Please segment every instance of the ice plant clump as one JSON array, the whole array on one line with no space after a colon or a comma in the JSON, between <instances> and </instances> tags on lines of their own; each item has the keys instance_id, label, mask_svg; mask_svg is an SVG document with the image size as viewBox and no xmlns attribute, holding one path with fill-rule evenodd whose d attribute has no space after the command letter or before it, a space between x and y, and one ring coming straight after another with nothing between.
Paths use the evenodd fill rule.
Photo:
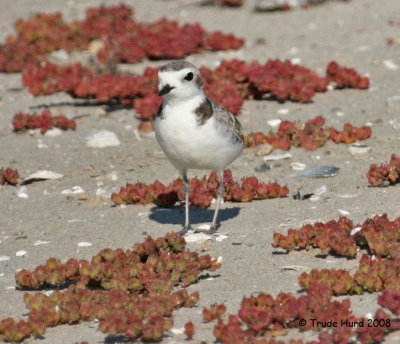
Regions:
<instances>
[{"instance_id":1,"label":"ice plant clump","mask_svg":"<svg viewBox=\"0 0 400 344\"><path fill-rule=\"evenodd\" d=\"M350 308L350 300L346 299L342 301L333 301L331 291L322 284L313 284L307 289L307 294L297 298L289 293L281 293L275 298L268 294L263 293L243 299L240 309L236 315L229 315L227 322L219 320L213 331L215 338L224 343L240 344L245 343L262 343L271 344L282 343L269 338L270 335L285 334L287 328L298 328L303 331L308 330L320 331L319 341L314 343L348 343L352 339L357 338L361 344L382 340L385 334L400 329L400 325L380 308L375 315L375 321L381 326L368 326L368 319L355 317ZM288 343L301 344L303 340L292 340ZM357 325L363 322L363 327Z\"/></svg>"},{"instance_id":2,"label":"ice plant clump","mask_svg":"<svg viewBox=\"0 0 400 344\"><path fill-rule=\"evenodd\" d=\"M358 140L364 140L370 137L372 133L371 127L366 126L358 128L348 123L344 125L344 131L338 131L333 128L324 128L325 120L320 115L303 124L290 121L282 121L277 132L266 135L261 132L251 133L245 137L245 142L248 148L254 148L261 144L269 143L275 148L289 150L292 146L301 147L307 150L314 150L326 144L329 139L336 143L344 143L348 144L353 143Z\"/></svg>"},{"instance_id":3,"label":"ice plant clump","mask_svg":"<svg viewBox=\"0 0 400 344\"><path fill-rule=\"evenodd\" d=\"M64 115L52 116L49 110L45 110L40 114L29 114L19 113L14 116L12 123L15 131L25 131L29 129L40 128L42 134L51 129L55 127L59 128L63 130L76 129L76 122L73 120L67 119Z\"/></svg>"},{"instance_id":4,"label":"ice plant clump","mask_svg":"<svg viewBox=\"0 0 400 344\"><path fill-rule=\"evenodd\" d=\"M370 167L370 169L367 174L367 177L370 184L375 187L392 185L400 182L400 159L396 154L392 154L390 162L388 164L384 164L380 166L373 164Z\"/></svg>"},{"instance_id":5,"label":"ice plant clump","mask_svg":"<svg viewBox=\"0 0 400 344\"><path fill-rule=\"evenodd\" d=\"M76 21L72 23L64 23L60 13L50 14L39 14L28 20L18 20L16 24L17 36L8 36L6 42L0 45L0 72L15 72L24 70L28 65L41 63L47 60L47 54L53 51L63 49L67 51L88 49L92 41L101 40L102 47L97 54L98 60L105 64L114 64L122 62L135 63L146 57L153 58L182 58L187 55L207 50L217 50L238 49L243 45L244 41L231 35L226 35L219 32L208 33L198 24L188 24L180 26L176 21L161 19L152 23L144 23L136 22L132 17L133 13L132 9L124 5L107 7L89 8L86 12L86 18L82 21Z\"/></svg>"},{"instance_id":6,"label":"ice plant clump","mask_svg":"<svg viewBox=\"0 0 400 344\"><path fill-rule=\"evenodd\" d=\"M16 281L19 288L39 289L48 286L53 286L62 289L66 282L71 282L66 290L55 290L50 296L40 292L24 294L24 300L29 312L27 321L16 321L9 318L0 321L0 340L11 341L20 341L30 336L43 335L47 327L63 324L71 324L98 319L100 330L112 336L122 334L129 339L154 340L161 340L165 331L169 330L173 325L172 314L175 309L182 307L193 307L199 299L199 292L188 293L185 287L197 282L199 275L205 270L213 271L221 266L217 259L185 250L185 239L172 232L163 237L155 239L149 236L143 243L137 243L129 250L115 249L102 249L91 261L71 259L65 264L55 258L49 258L45 265L36 267L34 271L22 270L16 274Z\"/></svg>"},{"instance_id":7,"label":"ice plant clump","mask_svg":"<svg viewBox=\"0 0 400 344\"><path fill-rule=\"evenodd\" d=\"M238 114L245 99L263 99L267 93L279 101L289 100L294 101L309 102L316 92L324 92L328 83L327 78L320 77L307 68L292 64L288 61L271 60L262 65L257 62L247 62L236 60L224 61L214 70L202 67L201 71L206 95L233 113ZM94 98L100 101L121 103L134 106L139 118L144 121L151 121L156 114L161 100L157 95L157 68L147 68L143 75L138 76L115 74L96 73L78 64L71 66L57 66L47 62L42 65L31 65L24 70L23 77L24 84L33 95L46 94L63 91L80 98ZM347 124L343 133L332 132L331 137L335 142L348 142L368 136L368 128L355 128ZM209 44L214 44L212 39L217 37L216 42L222 45L224 41L220 39L217 33L208 37ZM302 142L313 147L315 143L309 138ZM310 123L311 126L322 126L320 118L314 123ZM288 145L283 140L276 138L276 144ZM329 133L319 128L323 136L329 137ZM294 129L289 126L285 131ZM226 49L224 45L219 49ZM148 131L149 125L144 127Z\"/></svg>"},{"instance_id":8,"label":"ice plant clump","mask_svg":"<svg viewBox=\"0 0 400 344\"><path fill-rule=\"evenodd\" d=\"M360 261L358 269L352 277L346 270L313 270L309 273L304 272L299 277L299 283L302 287L307 288L315 283L322 284L331 290L335 295L354 294L361 294L365 291L372 292L377 292L389 289L400 289L400 280L400 261L398 258L394 259L384 259L379 257L375 259L371 259L368 255L363 255Z\"/></svg>"},{"instance_id":9,"label":"ice plant clump","mask_svg":"<svg viewBox=\"0 0 400 344\"><path fill-rule=\"evenodd\" d=\"M14 185L18 184L18 181L19 175L17 170L14 170L10 168L6 168L4 171L4 169L0 169L0 185L8 184L10 185Z\"/></svg>"},{"instance_id":10,"label":"ice plant clump","mask_svg":"<svg viewBox=\"0 0 400 344\"><path fill-rule=\"evenodd\" d=\"M205 322L210 322L221 317L226 311L226 306L222 304L215 304L211 305L210 309L205 307L203 310L203 318Z\"/></svg>"},{"instance_id":11,"label":"ice plant clump","mask_svg":"<svg viewBox=\"0 0 400 344\"><path fill-rule=\"evenodd\" d=\"M171 207L178 201L184 201L184 188L183 179L175 179L168 187L158 181L149 185L139 182L135 184L127 184L126 187L121 187L120 192L112 194L111 199L117 205L125 203L130 204L143 204L154 203L163 207ZM253 200L257 200L283 197L287 196L289 189L276 183L269 184L259 183L257 177L243 178L240 184L233 180L232 174L230 170L225 170L224 175L224 183L225 191L224 198L226 201L241 202L249 202ZM200 207L209 207L213 198L216 197L218 185L218 178L215 172L212 172L208 178L191 178L190 183L191 191L189 197L190 202L193 206Z\"/></svg>"},{"instance_id":12,"label":"ice plant clump","mask_svg":"<svg viewBox=\"0 0 400 344\"><path fill-rule=\"evenodd\" d=\"M337 62L333 61L328 64L326 72L328 81L335 83L337 88L341 89L346 87L348 88L367 89L369 86L369 81L368 77L362 77L352 68L341 67Z\"/></svg>"},{"instance_id":13,"label":"ice plant clump","mask_svg":"<svg viewBox=\"0 0 400 344\"><path fill-rule=\"evenodd\" d=\"M355 257L357 253L357 246L354 238L351 234L351 231L354 227L353 223L345 217L341 217L337 222L333 220L326 223L317 222L314 224L308 224L304 226L299 230L289 229L288 233L286 236L279 233L274 233L274 242L273 247L279 247L288 250L292 250L296 248L309 250L307 249L314 247L319 247L322 254L327 254L331 251L342 256Z\"/></svg>"},{"instance_id":14,"label":"ice plant clump","mask_svg":"<svg viewBox=\"0 0 400 344\"><path fill-rule=\"evenodd\" d=\"M400 218L390 221L386 214L381 215L376 215L373 219L368 219L361 225L354 225L353 222L345 217L341 217L338 222L333 220L326 223L317 222L313 224L304 225L300 230L289 229L288 234L284 235L279 233L274 233L274 247L279 247L287 250L300 249L308 249L312 247L320 247L322 255L331 252L344 256L351 257L355 257L357 253L358 248L367 248L371 254L392 258L398 257L400 253ZM352 234L352 230L358 228L360 229Z\"/></svg>"}]
</instances>

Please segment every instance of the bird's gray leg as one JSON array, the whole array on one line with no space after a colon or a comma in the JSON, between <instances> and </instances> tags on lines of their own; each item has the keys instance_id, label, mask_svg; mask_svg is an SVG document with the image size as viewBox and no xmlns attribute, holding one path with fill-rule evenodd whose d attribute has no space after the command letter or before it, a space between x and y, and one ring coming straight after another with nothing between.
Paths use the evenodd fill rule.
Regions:
<instances>
[{"instance_id":1,"label":"bird's gray leg","mask_svg":"<svg viewBox=\"0 0 400 344\"><path fill-rule=\"evenodd\" d=\"M222 198L225 190L224 185L223 179L224 175L224 170L220 171L218 171L219 183L218 190L218 194L216 207L213 218L210 228L210 231L216 231L217 227L217 222L218 214Z\"/></svg>"},{"instance_id":2,"label":"bird's gray leg","mask_svg":"<svg viewBox=\"0 0 400 344\"><path fill-rule=\"evenodd\" d=\"M187 171L185 170L180 172L184 183L185 197L185 223L184 227L180 232L179 230L179 234L183 235L186 234L189 229L191 229L189 218L189 201L190 187L189 182L187 176Z\"/></svg>"}]
</instances>

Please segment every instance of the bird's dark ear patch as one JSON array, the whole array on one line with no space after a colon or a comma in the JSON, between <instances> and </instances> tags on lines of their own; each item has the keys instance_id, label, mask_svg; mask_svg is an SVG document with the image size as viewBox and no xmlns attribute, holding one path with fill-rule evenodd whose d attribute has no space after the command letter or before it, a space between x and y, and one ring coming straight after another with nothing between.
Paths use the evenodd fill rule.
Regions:
<instances>
[{"instance_id":1,"label":"bird's dark ear patch","mask_svg":"<svg viewBox=\"0 0 400 344\"><path fill-rule=\"evenodd\" d=\"M195 111L195 112L197 116L197 120L199 125L204 125L211 116L212 118L213 113L213 109L211 101L207 98L205 98L204 102L199 105L199 106Z\"/></svg>"},{"instance_id":2,"label":"bird's dark ear patch","mask_svg":"<svg viewBox=\"0 0 400 344\"><path fill-rule=\"evenodd\" d=\"M190 81L193 79L193 74L194 73L190 72L186 74L184 78L185 80Z\"/></svg>"},{"instance_id":3,"label":"bird's dark ear patch","mask_svg":"<svg viewBox=\"0 0 400 344\"><path fill-rule=\"evenodd\" d=\"M200 88L204 85L203 84L202 80L201 75L195 75L195 81L196 85Z\"/></svg>"}]
</instances>

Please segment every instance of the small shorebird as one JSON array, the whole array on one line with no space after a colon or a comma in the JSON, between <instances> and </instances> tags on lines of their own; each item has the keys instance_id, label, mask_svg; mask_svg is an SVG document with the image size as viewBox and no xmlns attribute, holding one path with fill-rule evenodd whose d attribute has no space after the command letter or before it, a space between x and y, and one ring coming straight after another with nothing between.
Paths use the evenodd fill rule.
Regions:
<instances>
[{"instance_id":1,"label":"small shorebird","mask_svg":"<svg viewBox=\"0 0 400 344\"><path fill-rule=\"evenodd\" d=\"M184 234L190 228L189 213L189 199L190 187L187 175L188 169L214 170L218 173L219 181L217 204L209 231L217 230L217 219L221 201L224 191L223 177L224 169L240 155L244 147L244 142L241 124L231 112L214 102L204 94L202 80L200 72L196 67L185 61L180 60L168 63L159 69L159 95L164 97L164 101L160 107L154 123L156 138L162 149L169 160L178 170L184 182L185 190L185 220L184 229L179 233Z\"/></svg>"}]
</instances>

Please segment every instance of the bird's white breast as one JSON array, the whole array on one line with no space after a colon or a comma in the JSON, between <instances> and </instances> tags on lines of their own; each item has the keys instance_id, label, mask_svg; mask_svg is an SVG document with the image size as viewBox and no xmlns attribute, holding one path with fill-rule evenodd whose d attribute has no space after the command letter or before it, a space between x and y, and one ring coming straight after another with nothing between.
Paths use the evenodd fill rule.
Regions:
<instances>
[{"instance_id":1,"label":"bird's white breast","mask_svg":"<svg viewBox=\"0 0 400 344\"><path fill-rule=\"evenodd\" d=\"M165 154L175 167L182 171L190 168L199 169L221 170L239 156L242 150L242 145L232 140L231 136L226 129L217 124L213 116L202 125L199 122L195 110L205 98L197 97L187 101L173 104L165 103L162 116L155 119L155 127L156 137Z\"/></svg>"}]
</instances>

